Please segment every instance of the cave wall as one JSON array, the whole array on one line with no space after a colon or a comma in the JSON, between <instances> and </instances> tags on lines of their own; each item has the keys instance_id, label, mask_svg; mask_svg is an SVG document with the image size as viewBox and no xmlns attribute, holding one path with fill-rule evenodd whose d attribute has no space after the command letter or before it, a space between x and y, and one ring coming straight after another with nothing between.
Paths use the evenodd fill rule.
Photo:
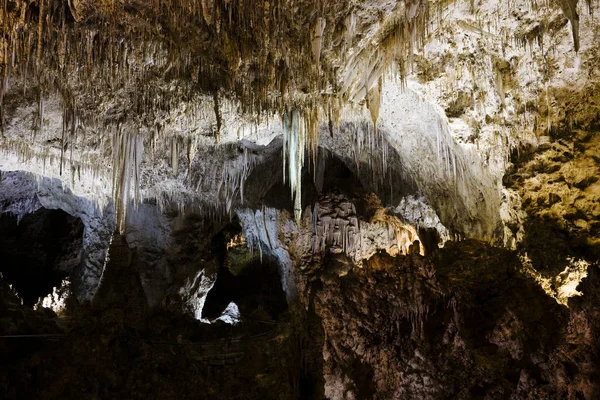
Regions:
<instances>
[{"instance_id":1,"label":"cave wall","mask_svg":"<svg viewBox=\"0 0 600 400\"><path fill-rule=\"evenodd\" d=\"M334 265L334 259L314 266L302 300L314 305L315 312L321 318L325 337L323 351L326 398L344 399L439 398L596 398L599 388L594 378L598 370L595 314L599 311L595 299L598 268L594 267L582 284L583 296L569 301L570 309L558 304L541 289L535 281L521 272L519 260L513 253L471 241L450 244L434 257L427 259L415 255L392 258L384 254L376 254L364 266L334 280L328 278L328 269Z\"/></svg>"}]
</instances>

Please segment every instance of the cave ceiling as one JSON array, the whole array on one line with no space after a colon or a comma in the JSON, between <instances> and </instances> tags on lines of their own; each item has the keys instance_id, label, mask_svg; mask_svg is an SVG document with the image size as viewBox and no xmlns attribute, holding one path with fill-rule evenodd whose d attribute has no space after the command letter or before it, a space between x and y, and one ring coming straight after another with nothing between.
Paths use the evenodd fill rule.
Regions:
<instances>
[{"instance_id":1,"label":"cave ceiling","mask_svg":"<svg viewBox=\"0 0 600 400\"><path fill-rule=\"evenodd\" d=\"M1 6L2 36L0 102L2 170L18 169L60 179L67 187L101 204L113 203L122 230L129 204L151 199L162 205L211 208L216 213L228 213L245 203L246 180L254 169L271 170L275 157L284 166L280 178L288 184L297 222L302 215L302 169L317 170L318 154L330 152L357 173L368 167L374 179L361 179L371 190L394 184L386 176L401 176L407 192L423 198L435 209L443 223L458 234L507 243L506 219L514 215L501 182L513 150L568 127L595 123L598 107L581 107L581 101L596 89L598 48L593 1L517 1L509 4L481 1L372 0L294 1L185 0L181 1L5 0Z\"/></svg>"}]
</instances>

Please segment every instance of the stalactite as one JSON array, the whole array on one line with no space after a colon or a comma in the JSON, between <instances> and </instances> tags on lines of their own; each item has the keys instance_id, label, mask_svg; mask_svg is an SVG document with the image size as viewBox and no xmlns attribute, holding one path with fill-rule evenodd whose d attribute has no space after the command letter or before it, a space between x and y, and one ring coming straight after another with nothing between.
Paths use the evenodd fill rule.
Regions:
<instances>
[{"instance_id":1,"label":"stalactite","mask_svg":"<svg viewBox=\"0 0 600 400\"><path fill-rule=\"evenodd\" d=\"M128 208L131 202L136 206L141 199L139 187L140 181L140 166L143 153L143 138L137 133L131 131L129 127L125 128L120 125L113 134L112 146L113 150L113 186L112 193L115 206L115 213L117 220L117 226L120 232L124 232L126 227L126 221Z\"/></svg>"},{"instance_id":2,"label":"stalactite","mask_svg":"<svg viewBox=\"0 0 600 400\"><path fill-rule=\"evenodd\" d=\"M300 222L302 211L301 185L302 173L306 148L306 133L305 124L300 119L299 112L295 109L284 112L282 119L283 126L284 146L283 150L284 154L284 170L287 162L288 170L284 172L284 177L287 171L294 206L294 216L297 223Z\"/></svg>"},{"instance_id":3,"label":"stalactite","mask_svg":"<svg viewBox=\"0 0 600 400\"><path fill-rule=\"evenodd\" d=\"M213 94L214 109L216 122L216 131L215 136L217 140L217 144L218 143L220 139L220 135L222 124L222 118L218 93L216 90Z\"/></svg>"},{"instance_id":4,"label":"stalactite","mask_svg":"<svg viewBox=\"0 0 600 400\"><path fill-rule=\"evenodd\" d=\"M177 136L173 136L171 140L171 160L172 174L177 177L179 169L180 145L180 140Z\"/></svg>"},{"instance_id":5,"label":"stalactite","mask_svg":"<svg viewBox=\"0 0 600 400\"><path fill-rule=\"evenodd\" d=\"M39 0L39 8L38 27L37 50L37 56L36 60L38 69L40 68L40 64L42 60L43 33L43 23L45 16L45 6L46 0Z\"/></svg>"},{"instance_id":6,"label":"stalactite","mask_svg":"<svg viewBox=\"0 0 600 400\"><path fill-rule=\"evenodd\" d=\"M579 16L577 12L577 4L579 0L560 0L560 5L564 15L569 21L571 25L574 44L574 48L575 52L578 52L580 47L579 26Z\"/></svg>"},{"instance_id":7,"label":"stalactite","mask_svg":"<svg viewBox=\"0 0 600 400\"><path fill-rule=\"evenodd\" d=\"M321 52L322 48L323 36L325 30L326 24L326 20L321 17L317 17L315 21L311 30L311 44L313 56L314 61L318 64L320 63Z\"/></svg>"},{"instance_id":8,"label":"stalactite","mask_svg":"<svg viewBox=\"0 0 600 400\"><path fill-rule=\"evenodd\" d=\"M379 77L378 84L368 91L367 98L367 106L371 115L375 133L377 132L377 123L379 115L379 112L381 101L382 79L383 78Z\"/></svg>"}]
</instances>

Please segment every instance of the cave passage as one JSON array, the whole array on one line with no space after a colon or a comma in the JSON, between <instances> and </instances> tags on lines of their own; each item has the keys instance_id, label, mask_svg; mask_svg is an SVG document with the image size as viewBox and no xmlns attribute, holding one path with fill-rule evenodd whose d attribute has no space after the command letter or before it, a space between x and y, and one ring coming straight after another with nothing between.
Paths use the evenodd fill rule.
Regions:
<instances>
[{"instance_id":1,"label":"cave passage","mask_svg":"<svg viewBox=\"0 0 600 400\"><path fill-rule=\"evenodd\" d=\"M212 241L213 249L219 261L219 268L215 284L208 294L202 312L202 318L212 320L219 317L232 301L237 305L242 317L263 320L276 320L279 315L287 309L287 303L286 296L281 283L281 277L277 263L266 256L261 258L258 251L253 252L248 249L239 223L236 219L215 236Z\"/></svg>"},{"instance_id":2,"label":"cave passage","mask_svg":"<svg viewBox=\"0 0 600 400\"><path fill-rule=\"evenodd\" d=\"M61 210L51 210L42 208L33 213L26 215L19 221L16 216L8 214L0 214L0 272L7 283L11 284L26 305L33 306L40 298L52 293L53 288L59 286L79 262L82 245L83 224L80 219L72 216Z\"/></svg>"},{"instance_id":3,"label":"cave passage","mask_svg":"<svg viewBox=\"0 0 600 400\"><path fill-rule=\"evenodd\" d=\"M279 315L287 309L286 297L281 285L280 275L277 265L273 262L264 260L261 264L260 260L253 260L236 276L229 267L223 265L219 270L215 285L207 295L206 302L202 311L202 317L211 320L219 317L231 301L238 306L241 316L250 318L276 320Z\"/></svg>"}]
</instances>

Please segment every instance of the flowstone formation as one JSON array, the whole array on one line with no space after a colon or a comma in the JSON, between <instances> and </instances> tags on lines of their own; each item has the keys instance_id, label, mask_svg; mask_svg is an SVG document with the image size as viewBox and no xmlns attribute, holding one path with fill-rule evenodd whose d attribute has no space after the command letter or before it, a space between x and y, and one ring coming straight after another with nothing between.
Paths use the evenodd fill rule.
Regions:
<instances>
[{"instance_id":1,"label":"flowstone formation","mask_svg":"<svg viewBox=\"0 0 600 400\"><path fill-rule=\"evenodd\" d=\"M380 399L593 399L600 398L599 375L600 149L600 26L597 0L497 1L485 0L5 0L0 3L0 388L1 398Z\"/></svg>"}]
</instances>

